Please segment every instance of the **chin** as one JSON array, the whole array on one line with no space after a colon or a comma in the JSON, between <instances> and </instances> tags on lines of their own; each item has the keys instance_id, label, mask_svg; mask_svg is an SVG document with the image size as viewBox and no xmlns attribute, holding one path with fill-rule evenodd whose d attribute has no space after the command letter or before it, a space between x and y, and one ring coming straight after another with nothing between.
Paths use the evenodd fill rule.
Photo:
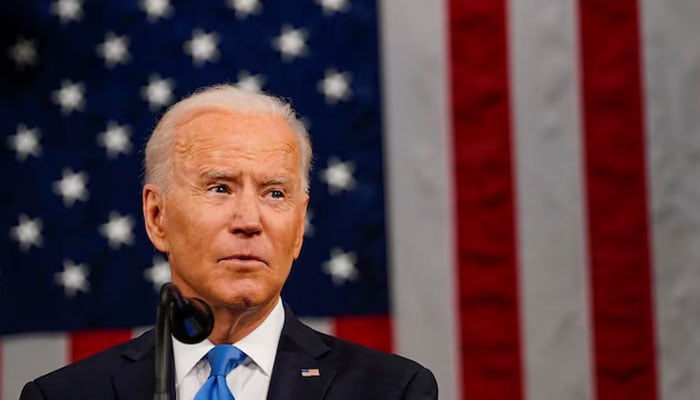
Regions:
<instances>
[{"instance_id":1,"label":"chin","mask_svg":"<svg viewBox=\"0 0 700 400\"><path fill-rule=\"evenodd\" d=\"M266 305L278 295L270 294L270 290L265 290L257 285L251 285L241 284L244 282L237 282L237 284L229 285L222 291L218 297L221 304L228 308L239 310L244 309L248 309L262 307Z\"/></svg>"}]
</instances>

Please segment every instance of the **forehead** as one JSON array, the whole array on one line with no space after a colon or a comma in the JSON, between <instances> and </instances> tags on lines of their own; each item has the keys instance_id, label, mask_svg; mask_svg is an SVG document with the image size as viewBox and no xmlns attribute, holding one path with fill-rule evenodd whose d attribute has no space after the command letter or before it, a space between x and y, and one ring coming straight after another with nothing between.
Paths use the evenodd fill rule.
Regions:
<instances>
[{"instance_id":1,"label":"forehead","mask_svg":"<svg viewBox=\"0 0 700 400\"><path fill-rule=\"evenodd\" d=\"M233 152L243 155L250 155L274 153L299 160L299 152L295 134L285 118L279 115L262 113L248 114L213 108L192 111L181 119L174 129L174 150L176 157L183 156L187 159L208 154L226 156Z\"/></svg>"}]
</instances>

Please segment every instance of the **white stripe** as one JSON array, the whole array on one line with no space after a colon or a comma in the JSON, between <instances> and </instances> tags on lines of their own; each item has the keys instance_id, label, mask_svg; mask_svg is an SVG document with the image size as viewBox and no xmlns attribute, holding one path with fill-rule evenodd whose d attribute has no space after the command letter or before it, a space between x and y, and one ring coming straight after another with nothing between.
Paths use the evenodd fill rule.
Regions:
<instances>
[{"instance_id":1,"label":"white stripe","mask_svg":"<svg viewBox=\"0 0 700 400\"><path fill-rule=\"evenodd\" d=\"M395 318L395 347L397 352L421 362L436 374L442 399L459 399L459 353L457 344L454 247L453 241L452 186L447 66L446 11L442 1L380 1L383 77L387 196L390 274L392 282L392 307Z\"/></svg>"},{"instance_id":2,"label":"white stripe","mask_svg":"<svg viewBox=\"0 0 700 400\"><path fill-rule=\"evenodd\" d=\"M326 334L333 335L334 333L333 324L332 319L326 318L301 318L302 322L304 323L313 329Z\"/></svg>"},{"instance_id":3,"label":"white stripe","mask_svg":"<svg viewBox=\"0 0 700 400\"><path fill-rule=\"evenodd\" d=\"M149 330L153 329L155 327L153 326L142 326L138 327L134 327L132 330L131 335L132 333L132 338L135 338L140 336Z\"/></svg>"},{"instance_id":4,"label":"white stripe","mask_svg":"<svg viewBox=\"0 0 700 400\"><path fill-rule=\"evenodd\" d=\"M576 2L572 0L511 0L510 5L510 32L513 97L517 212L519 233L519 254L526 400L592 399L591 329L589 314L585 207L583 188L581 120L578 82L579 76Z\"/></svg>"},{"instance_id":5,"label":"white stripe","mask_svg":"<svg viewBox=\"0 0 700 400\"><path fill-rule=\"evenodd\" d=\"M68 360L68 343L65 335L58 333L45 333L41 334L27 334L6 336L2 338L2 357L1 361L2 371L1 383L2 391L0 399L11 400L19 398L20 393L24 384L34 379L66 364Z\"/></svg>"},{"instance_id":6,"label":"white stripe","mask_svg":"<svg viewBox=\"0 0 700 400\"><path fill-rule=\"evenodd\" d=\"M650 184L651 219L658 347L659 386L662 400L700 399L700 138L700 26L698 22L700 3L696 0L680 0L669 2L645 0L640 3L642 7L642 26L648 160Z\"/></svg>"}]
</instances>

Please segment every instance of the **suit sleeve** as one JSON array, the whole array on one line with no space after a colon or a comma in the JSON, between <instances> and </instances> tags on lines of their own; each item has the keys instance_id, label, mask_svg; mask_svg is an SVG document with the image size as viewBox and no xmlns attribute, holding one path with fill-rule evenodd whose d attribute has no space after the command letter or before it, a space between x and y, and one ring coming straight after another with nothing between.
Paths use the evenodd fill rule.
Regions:
<instances>
[{"instance_id":1,"label":"suit sleeve","mask_svg":"<svg viewBox=\"0 0 700 400\"><path fill-rule=\"evenodd\" d=\"M413 377L409 382L403 397L401 398L404 400L437 400L438 396L438 389L436 379L430 370L423 368L421 368Z\"/></svg>"},{"instance_id":2,"label":"suit sleeve","mask_svg":"<svg viewBox=\"0 0 700 400\"><path fill-rule=\"evenodd\" d=\"M19 400L45 400L45 398L37 385L33 382L28 382L24 387L20 395Z\"/></svg>"}]
</instances>

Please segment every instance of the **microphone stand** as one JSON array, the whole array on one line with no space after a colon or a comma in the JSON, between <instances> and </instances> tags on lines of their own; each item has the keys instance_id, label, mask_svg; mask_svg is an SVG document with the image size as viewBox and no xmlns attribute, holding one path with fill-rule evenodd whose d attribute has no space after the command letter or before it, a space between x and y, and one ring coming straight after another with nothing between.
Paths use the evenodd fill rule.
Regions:
<instances>
[{"instance_id":1,"label":"microphone stand","mask_svg":"<svg viewBox=\"0 0 700 400\"><path fill-rule=\"evenodd\" d=\"M155 333L155 383L154 400L170 400L170 385L172 381L171 360L173 359L172 336L174 336L180 341L187 344L194 344L200 342L209 336L213 328L214 320L212 311L204 301L196 298L184 298L176 286L171 283L166 283L161 287L159 304L157 311Z\"/></svg>"},{"instance_id":2,"label":"microphone stand","mask_svg":"<svg viewBox=\"0 0 700 400\"><path fill-rule=\"evenodd\" d=\"M170 400L169 385L169 378L172 374L170 361L172 358L172 343L170 321L169 314L172 298L171 291L168 286L168 282L161 287L159 305L157 311L156 323L155 362L155 385L154 400Z\"/></svg>"}]
</instances>

